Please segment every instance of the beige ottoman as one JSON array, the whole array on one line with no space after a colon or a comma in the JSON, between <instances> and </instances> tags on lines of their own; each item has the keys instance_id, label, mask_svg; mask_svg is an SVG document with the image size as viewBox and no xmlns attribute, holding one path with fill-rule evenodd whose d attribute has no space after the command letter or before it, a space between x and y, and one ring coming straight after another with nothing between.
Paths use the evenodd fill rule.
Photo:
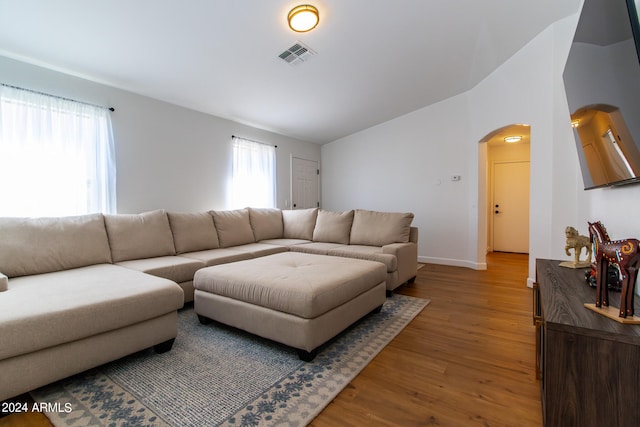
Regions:
<instances>
[{"instance_id":1,"label":"beige ottoman","mask_svg":"<svg viewBox=\"0 0 640 427\"><path fill-rule=\"evenodd\" d=\"M290 346L299 350L300 358L309 362L314 358L319 347L369 312L380 309L386 298L386 268L384 264L372 261L302 253L286 252L249 260L214 266L198 270L194 277L194 308L201 322L205 324L214 320Z\"/></svg>"}]
</instances>

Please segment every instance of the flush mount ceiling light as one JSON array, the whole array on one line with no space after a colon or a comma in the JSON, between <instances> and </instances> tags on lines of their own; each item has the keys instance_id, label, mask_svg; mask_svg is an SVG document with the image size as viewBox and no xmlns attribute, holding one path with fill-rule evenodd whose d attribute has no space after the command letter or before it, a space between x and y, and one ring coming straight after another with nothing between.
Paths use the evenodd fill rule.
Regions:
<instances>
[{"instance_id":1,"label":"flush mount ceiling light","mask_svg":"<svg viewBox=\"0 0 640 427\"><path fill-rule=\"evenodd\" d=\"M576 119L577 120L572 120L571 123L572 128L577 128L579 126L580 122L580 120Z\"/></svg>"},{"instance_id":2,"label":"flush mount ceiling light","mask_svg":"<svg viewBox=\"0 0 640 427\"><path fill-rule=\"evenodd\" d=\"M523 136L509 136L504 138L504 141L508 143L513 143L521 141L522 137Z\"/></svg>"},{"instance_id":3,"label":"flush mount ceiling light","mask_svg":"<svg viewBox=\"0 0 640 427\"><path fill-rule=\"evenodd\" d=\"M310 5L300 5L293 8L288 15L288 22L291 29L297 32L306 32L311 30L316 27L319 21L319 14L318 9Z\"/></svg>"}]
</instances>

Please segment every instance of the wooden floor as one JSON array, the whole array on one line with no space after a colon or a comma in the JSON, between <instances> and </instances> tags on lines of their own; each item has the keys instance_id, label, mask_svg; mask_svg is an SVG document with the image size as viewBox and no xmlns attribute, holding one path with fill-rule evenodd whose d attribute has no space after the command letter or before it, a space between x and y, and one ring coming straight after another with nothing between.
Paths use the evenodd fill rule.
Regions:
<instances>
[{"instance_id":1,"label":"wooden floor","mask_svg":"<svg viewBox=\"0 0 640 427\"><path fill-rule=\"evenodd\" d=\"M415 283L399 290L403 294L431 299L431 304L350 383L312 423L314 427L331 426L537 426L541 426L541 409L539 383L535 378L534 329L532 322L532 292L526 285L528 259L526 255L496 253L488 256L488 271L428 264L419 270ZM0 426L50 426L46 418L38 414L14 415L0 419Z\"/></svg>"},{"instance_id":2,"label":"wooden floor","mask_svg":"<svg viewBox=\"0 0 640 427\"><path fill-rule=\"evenodd\" d=\"M389 345L348 386L311 424L316 427L341 425L364 426L541 426L540 384L535 378L535 331L532 321L532 290L526 287L528 257L524 255L495 253L488 256L488 271L428 264L420 270L414 284L399 291L404 294L431 299L431 304Z\"/></svg>"}]
</instances>

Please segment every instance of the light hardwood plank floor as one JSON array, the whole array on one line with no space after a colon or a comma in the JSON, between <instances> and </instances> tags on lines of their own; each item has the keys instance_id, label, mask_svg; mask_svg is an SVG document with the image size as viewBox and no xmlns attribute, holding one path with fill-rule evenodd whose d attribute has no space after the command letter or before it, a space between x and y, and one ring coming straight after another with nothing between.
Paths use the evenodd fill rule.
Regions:
<instances>
[{"instance_id":1,"label":"light hardwood plank floor","mask_svg":"<svg viewBox=\"0 0 640 427\"><path fill-rule=\"evenodd\" d=\"M535 329L532 322L532 290L526 287L528 255L495 253L488 256L488 271L428 264L419 270L415 283L401 289L399 293L431 299L431 304L351 382L348 386L311 424L315 427L342 425L363 426L541 426L540 384L535 378Z\"/></svg>"},{"instance_id":2,"label":"light hardwood plank floor","mask_svg":"<svg viewBox=\"0 0 640 427\"><path fill-rule=\"evenodd\" d=\"M526 287L528 257L524 255L495 253L488 256L488 271L479 271L463 268L428 264L419 270L415 283L399 289L402 294L431 299L431 304L386 347L334 400L312 423L313 427L334 426L519 426L541 426L540 384L535 378L535 330L532 323L532 290ZM52 425L40 414L16 415L0 418L0 427L28 426L41 427Z\"/></svg>"}]
</instances>

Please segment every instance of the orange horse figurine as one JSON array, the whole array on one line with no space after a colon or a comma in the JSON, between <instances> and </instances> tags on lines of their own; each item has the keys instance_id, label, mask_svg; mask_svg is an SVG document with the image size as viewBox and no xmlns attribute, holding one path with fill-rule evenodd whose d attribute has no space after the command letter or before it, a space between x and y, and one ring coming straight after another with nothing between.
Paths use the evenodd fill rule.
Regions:
<instances>
[{"instance_id":1,"label":"orange horse figurine","mask_svg":"<svg viewBox=\"0 0 640 427\"><path fill-rule=\"evenodd\" d=\"M629 239L612 241L602 223L598 221L594 223L588 223L595 256L596 272L596 307L609 306L608 295L607 272L608 264L613 264L617 267L622 284L620 308L620 317L634 316L634 303L635 285L640 264L640 241L636 239Z\"/></svg>"}]
</instances>

